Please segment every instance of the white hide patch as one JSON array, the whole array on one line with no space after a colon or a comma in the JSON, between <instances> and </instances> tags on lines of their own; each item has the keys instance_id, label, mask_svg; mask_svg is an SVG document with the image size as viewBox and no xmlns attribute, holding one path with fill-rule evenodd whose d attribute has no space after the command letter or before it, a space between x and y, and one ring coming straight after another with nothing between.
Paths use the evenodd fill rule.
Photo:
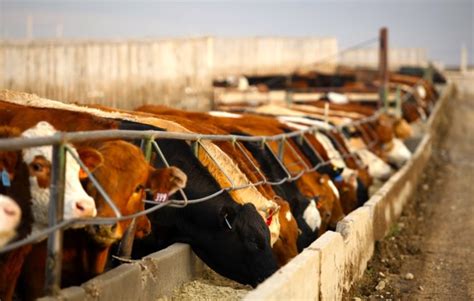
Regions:
<instances>
[{"instance_id":1,"label":"white hide patch","mask_svg":"<svg viewBox=\"0 0 474 301\"><path fill-rule=\"evenodd\" d=\"M337 168L346 168L346 165L341 155L340 154L333 145L329 138L325 135L317 131L316 136L317 140L320 142L326 151L329 157L332 164Z\"/></svg>"},{"instance_id":2,"label":"white hide patch","mask_svg":"<svg viewBox=\"0 0 474 301\"><path fill-rule=\"evenodd\" d=\"M422 99L426 99L427 93L425 88L421 85L417 85L416 88L416 90L418 94Z\"/></svg>"},{"instance_id":3,"label":"white hide patch","mask_svg":"<svg viewBox=\"0 0 474 301\"><path fill-rule=\"evenodd\" d=\"M79 177L80 166L68 152L66 158L65 184L64 205L64 219L94 217L97 212L94 201L84 190L80 182ZM32 196L32 205L35 222L33 226L33 231L37 231L48 225L48 213L50 194L50 188L41 188L38 184L36 177L30 177L30 188ZM23 159L29 165L37 156L41 156L50 162L52 161L52 146L42 146L38 147L28 148L23 150ZM42 137L54 135L57 131L48 122L40 122L35 126L21 133L23 137ZM78 157L78 155L75 149L73 150Z\"/></svg>"},{"instance_id":4,"label":"white hide patch","mask_svg":"<svg viewBox=\"0 0 474 301\"><path fill-rule=\"evenodd\" d=\"M349 100L347 96L343 94L334 92L329 92L327 95L327 96L331 103L340 104L345 104L349 103Z\"/></svg>"},{"instance_id":5,"label":"white hide patch","mask_svg":"<svg viewBox=\"0 0 474 301\"><path fill-rule=\"evenodd\" d=\"M247 78L243 76L239 76L238 81L238 90L241 91L245 91L249 89L249 83Z\"/></svg>"},{"instance_id":6,"label":"white hide patch","mask_svg":"<svg viewBox=\"0 0 474 301\"><path fill-rule=\"evenodd\" d=\"M316 206L316 204L315 200L311 200L308 206L305 210L303 214L303 217L306 222L313 232L320 227L321 223L321 217L319 212Z\"/></svg>"},{"instance_id":7,"label":"white hide patch","mask_svg":"<svg viewBox=\"0 0 474 301\"><path fill-rule=\"evenodd\" d=\"M239 114L232 113L228 112L220 111L210 111L208 114L215 117L219 117L234 118L240 118L243 117Z\"/></svg>"},{"instance_id":8,"label":"white hide patch","mask_svg":"<svg viewBox=\"0 0 474 301\"><path fill-rule=\"evenodd\" d=\"M321 128L321 129L330 130L334 128L332 125L320 120L311 119L303 117L295 116L280 116L276 118L282 122L290 122L302 124L309 126L315 126Z\"/></svg>"},{"instance_id":9,"label":"white hide patch","mask_svg":"<svg viewBox=\"0 0 474 301\"><path fill-rule=\"evenodd\" d=\"M368 166L369 175L374 178L385 181L393 174L392 168L385 162L380 158L370 151L366 149L360 149L356 151L359 156L365 165Z\"/></svg>"},{"instance_id":10,"label":"white hide patch","mask_svg":"<svg viewBox=\"0 0 474 301\"><path fill-rule=\"evenodd\" d=\"M292 215L290 211L287 211L285 215L286 218L289 223L292 219Z\"/></svg>"},{"instance_id":11,"label":"white hide patch","mask_svg":"<svg viewBox=\"0 0 474 301\"><path fill-rule=\"evenodd\" d=\"M388 152L387 157L388 162L395 165L400 168L402 165L410 159L412 155L410 151L406 146L400 139L396 138L395 137L392 141L393 145L392 149Z\"/></svg>"},{"instance_id":12,"label":"white hide patch","mask_svg":"<svg viewBox=\"0 0 474 301\"><path fill-rule=\"evenodd\" d=\"M280 119L280 122L288 126L298 130L304 130L308 128L308 126L295 123L286 121L281 121Z\"/></svg>"},{"instance_id":13,"label":"white hide patch","mask_svg":"<svg viewBox=\"0 0 474 301\"><path fill-rule=\"evenodd\" d=\"M17 235L15 230L18 226L21 220L21 209L15 201L9 197L4 195L0 195L0 249Z\"/></svg>"},{"instance_id":14,"label":"white hide patch","mask_svg":"<svg viewBox=\"0 0 474 301\"><path fill-rule=\"evenodd\" d=\"M342 176L345 181L351 185L357 190L358 186L357 179L357 171L353 169L347 168L345 168L342 172Z\"/></svg>"},{"instance_id":15,"label":"white hide patch","mask_svg":"<svg viewBox=\"0 0 474 301\"><path fill-rule=\"evenodd\" d=\"M332 180L328 180L328 184L331 189L336 197L338 198L336 199L340 199L340 195L338 190L336 186L335 185Z\"/></svg>"}]
</instances>

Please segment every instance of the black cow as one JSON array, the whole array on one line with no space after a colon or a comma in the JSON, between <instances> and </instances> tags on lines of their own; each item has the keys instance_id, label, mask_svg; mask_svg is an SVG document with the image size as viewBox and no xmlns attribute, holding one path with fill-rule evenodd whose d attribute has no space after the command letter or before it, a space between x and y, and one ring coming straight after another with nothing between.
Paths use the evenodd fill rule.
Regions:
<instances>
[{"instance_id":1,"label":"black cow","mask_svg":"<svg viewBox=\"0 0 474 301\"><path fill-rule=\"evenodd\" d=\"M267 278L278 269L276 260L272 252L270 244L270 233L268 227L257 211L253 204L241 205L233 201L229 194L225 191L219 195L204 202L189 205L183 208L165 207L153 212L149 217L152 224L152 234L141 241L137 241L134 246L134 257L139 257L170 245L176 242L181 242L190 244L194 252L209 266L220 274L241 283L255 286ZM216 181L194 155L190 147L186 142L172 139L159 139L157 142L169 163L183 170L188 175L188 184L184 190L188 198L197 199L210 195L221 189ZM156 127L130 122L121 122L120 129L147 130L163 130ZM152 163L157 167L163 164L156 159Z\"/></svg>"},{"instance_id":2,"label":"black cow","mask_svg":"<svg viewBox=\"0 0 474 301\"><path fill-rule=\"evenodd\" d=\"M303 217L305 211L311 202L304 196L301 193L294 182L287 181L279 185L274 185L273 187L276 193L283 198L288 201L292 213L297 221L298 227L301 232L297 240L298 251L301 252L306 247L310 245L318 236L319 229L317 228L313 231ZM262 169L262 171L271 182L278 182L287 176L287 175L280 163L270 149L266 145L262 148L259 142L242 142L245 147L253 156L257 161ZM246 133L238 132L234 132L235 135L250 136Z\"/></svg>"}]
</instances>

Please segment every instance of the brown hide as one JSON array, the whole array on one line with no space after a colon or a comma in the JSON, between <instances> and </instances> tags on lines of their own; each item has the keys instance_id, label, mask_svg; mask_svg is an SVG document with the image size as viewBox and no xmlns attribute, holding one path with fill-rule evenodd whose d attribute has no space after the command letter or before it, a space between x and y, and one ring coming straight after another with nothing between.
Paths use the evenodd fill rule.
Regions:
<instances>
[{"instance_id":1,"label":"brown hide","mask_svg":"<svg viewBox=\"0 0 474 301\"><path fill-rule=\"evenodd\" d=\"M17 281L24 263L24 260L31 250L31 244L29 244L0 255L0 300L11 301L13 297ZM20 184L24 184L28 190L28 170L26 166L22 161L21 151L0 151L0 171L7 170L11 182L16 181L21 181ZM24 191L16 191L16 187L11 186L11 196L20 207L22 214L21 222L17 229L17 235L15 240L19 240L24 238L31 232L31 228L33 221L33 217L31 211L31 206L30 195ZM5 138L11 138L20 136L20 130L12 127L0 126L0 139Z\"/></svg>"}]
</instances>

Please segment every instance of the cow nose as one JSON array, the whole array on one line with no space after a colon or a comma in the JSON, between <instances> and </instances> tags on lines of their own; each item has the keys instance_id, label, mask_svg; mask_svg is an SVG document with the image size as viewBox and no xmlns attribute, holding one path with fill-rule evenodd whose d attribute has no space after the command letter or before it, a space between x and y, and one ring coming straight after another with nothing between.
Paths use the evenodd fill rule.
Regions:
<instances>
[{"instance_id":1,"label":"cow nose","mask_svg":"<svg viewBox=\"0 0 474 301\"><path fill-rule=\"evenodd\" d=\"M92 226L95 232L95 233L99 234L107 234L107 235L115 233L116 230L118 225L116 222L115 224L109 225L94 225Z\"/></svg>"},{"instance_id":2,"label":"cow nose","mask_svg":"<svg viewBox=\"0 0 474 301\"><path fill-rule=\"evenodd\" d=\"M77 215L77 217L92 217L96 216L97 212L94 202L90 200L80 200L75 203L75 211Z\"/></svg>"},{"instance_id":3,"label":"cow nose","mask_svg":"<svg viewBox=\"0 0 474 301\"><path fill-rule=\"evenodd\" d=\"M2 204L1 209L2 215L4 216L5 220L9 220L12 228L15 228L18 224L20 220L21 216L21 211L19 207L16 203L12 202L8 202L10 203Z\"/></svg>"}]
</instances>

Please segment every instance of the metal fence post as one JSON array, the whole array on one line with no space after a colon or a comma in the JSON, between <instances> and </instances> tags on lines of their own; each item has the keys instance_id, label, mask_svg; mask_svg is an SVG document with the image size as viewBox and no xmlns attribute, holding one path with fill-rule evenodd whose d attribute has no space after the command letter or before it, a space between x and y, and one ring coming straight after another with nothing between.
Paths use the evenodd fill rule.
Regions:
<instances>
[{"instance_id":1,"label":"metal fence post","mask_svg":"<svg viewBox=\"0 0 474 301\"><path fill-rule=\"evenodd\" d=\"M64 204L66 154L64 144L58 144L53 146L52 159L52 168L50 192L50 202L48 210L48 219L49 227L55 226L63 220ZM59 229L49 234L47 242L47 250L45 284L44 290L46 295L55 295L59 293L61 280L62 257L63 229Z\"/></svg>"},{"instance_id":2,"label":"metal fence post","mask_svg":"<svg viewBox=\"0 0 474 301\"><path fill-rule=\"evenodd\" d=\"M379 107L380 109L380 104L382 104L384 108L388 107L387 103L388 101L388 84L389 80L388 67L388 31L386 27L380 28L379 41L379 82L380 80L379 94L380 98Z\"/></svg>"},{"instance_id":3,"label":"metal fence post","mask_svg":"<svg viewBox=\"0 0 474 301\"><path fill-rule=\"evenodd\" d=\"M401 92L400 85L397 85L396 92L396 101L395 114L397 118L401 118L402 116L402 97Z\"/></svg>"}]
</instances>

